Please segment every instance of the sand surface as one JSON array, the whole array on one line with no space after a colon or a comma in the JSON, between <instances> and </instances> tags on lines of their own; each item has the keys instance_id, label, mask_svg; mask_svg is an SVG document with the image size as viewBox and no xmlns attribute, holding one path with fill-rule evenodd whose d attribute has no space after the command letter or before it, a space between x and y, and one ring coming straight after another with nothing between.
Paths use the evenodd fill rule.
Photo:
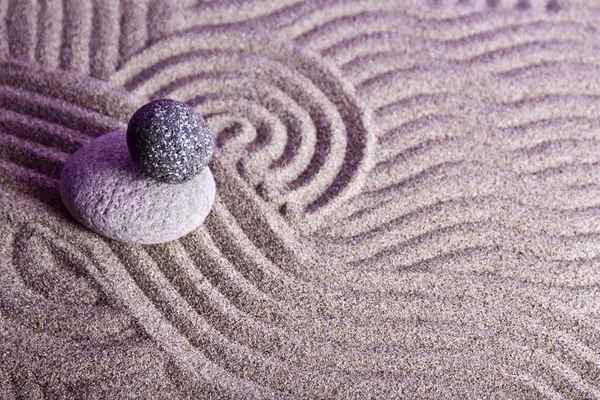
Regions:
<instances>
[{"instance_id":1,"label":"sand surface","mask_svg":"<svg viewBox=\"0 0 600 400\"><path fill-rule=\"evenodd\" d=\"M409 399L600 399L600 4L595 0L397 0L381 1L323 0L177 1L145 0L0 0L0 399ZM148 100L169 97L197 107L214 130L217 147L211 166L217 185L217 200L203 227L180 240L163 245L133 246L111 241L86 230L69 215L60 199L57 180L67 157L96 136L124 127L132 113Z\"/></svg>"}]
</instances>

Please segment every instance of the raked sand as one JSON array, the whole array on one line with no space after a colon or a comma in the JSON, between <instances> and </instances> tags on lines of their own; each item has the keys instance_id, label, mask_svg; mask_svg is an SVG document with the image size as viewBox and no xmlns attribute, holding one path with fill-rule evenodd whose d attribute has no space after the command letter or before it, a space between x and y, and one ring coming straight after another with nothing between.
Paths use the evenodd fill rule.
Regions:
<instances>
[{"instance_id":1,"label":"raked sand","mask_svg":"<svg viewBox=\"0 0 600 400\"><path fill-rule=\"evenodd\" d=\"M600 4L593 0L488 0L324 1L0 0L0 399L449 399L600 399ZM172 98L197 107L214 130L217 147L211 166L217 186L217 199L204 225L184 238L164 245L136 246L114 242L86 230L67 213L58 193L58 176L69 155L99 135L124 127L134 110L154 98Z\"/></svg>"}]
</instances>

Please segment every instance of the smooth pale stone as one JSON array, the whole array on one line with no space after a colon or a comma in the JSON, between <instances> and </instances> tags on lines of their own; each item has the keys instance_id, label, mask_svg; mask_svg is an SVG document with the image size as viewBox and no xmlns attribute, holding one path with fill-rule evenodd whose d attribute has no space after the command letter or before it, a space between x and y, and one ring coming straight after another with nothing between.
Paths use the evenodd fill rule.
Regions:
<instances>
[{"instance_id":1,"label":"smooth pale stone","mask_svg":"<svg viewBox=\"0 0 600 400\"><path fill-rule=\"evenodd\" d=\"M59 185L61 197L69 212L81 223L96 233L122 242L141 244L154 244L167 242L182 237L200 226L208 214L213 203L216 189L212 173L208 167L191 180L178 184L161 183L144 175L132 160L128 150L125 129L103 135L81 148L69 158L61 173Z\"/></svg>"}]
</instances>

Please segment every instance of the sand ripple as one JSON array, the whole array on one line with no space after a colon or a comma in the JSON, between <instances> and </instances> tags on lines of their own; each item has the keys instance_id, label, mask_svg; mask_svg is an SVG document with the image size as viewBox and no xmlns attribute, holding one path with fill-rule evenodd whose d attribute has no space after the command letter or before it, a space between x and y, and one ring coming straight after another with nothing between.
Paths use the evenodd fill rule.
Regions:
<instances>
[{"instance_id":1,"label":"sand ripple","mask_svg":"<svg viewBox=\"0 0 600 400\"><path fill-rule=\"evenodd\" d=\"M0 398L120 398L133 394L140 398L342 398L515 398L600 399L600 166L600 10L591 3L556 0L389 1L311 0L194 2L130 1L9 1L0 3L0 369ZM204 226L179 241L155 246L124 246L85 230L69 216L58 195L57 180L68 156L98 135L123 127L134 110L146 101L165 96L190 103L203 113L216 134L217 149L211 166L219 193Z\"/></svg>"}]
</instances>

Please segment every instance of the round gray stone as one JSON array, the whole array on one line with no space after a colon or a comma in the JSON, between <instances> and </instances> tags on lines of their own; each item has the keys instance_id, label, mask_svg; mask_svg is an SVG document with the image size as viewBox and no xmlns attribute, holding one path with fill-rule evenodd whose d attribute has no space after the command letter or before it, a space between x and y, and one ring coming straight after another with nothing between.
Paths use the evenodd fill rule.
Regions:
<instances>
[{"instance_id":1,"label":"round gray stone","mask_svg":"<svg viewBox=\"0 0 600 400\"><path fill-rule=\"evenodd\" d=\"M123 242L139 244L154 244L167 242L182 237L200 226L208 214L213 203L215 195L215 183L210 169L206 167L195 178L178 185L173 185L159 182L144 175L131 159L126 142L126 131L120 130L103 135L81 148L69 158L61 172L59 187L62 199L69 212L82 224L98 234Z\"/></svg>"},{"instance_id":2,"label":"round gray stone","mask_svg":"<svg viewBox=\"0 0 600 400\"><path fill-rule=\"evenodd\" d=\"M214 144L213 137L208 125L202 116L192 107L184 103L168 99L160 99L149 102L135 112L128 123L127 132L127 143L132 159L141 169L148 176L165 183L180 183L191 179L203 170L210 160L213 152Z\"/></svg>"}]
</instances>

